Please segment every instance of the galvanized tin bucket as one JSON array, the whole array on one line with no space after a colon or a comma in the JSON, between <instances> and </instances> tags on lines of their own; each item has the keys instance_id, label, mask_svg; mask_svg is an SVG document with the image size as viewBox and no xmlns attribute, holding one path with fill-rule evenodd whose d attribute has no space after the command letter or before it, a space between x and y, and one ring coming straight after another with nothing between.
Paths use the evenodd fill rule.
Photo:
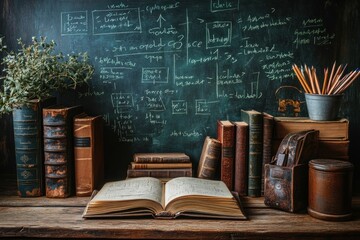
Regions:
<instances>
[{"instance_id":1,"label":"galvanized tin bucket","mask_svg":"<svg viewBox=\"0 0 360 240\"><path fill-rule=\"evenodd\" d=\"M324 121L329 121L337 119L343 95L342 94L336 95L329 95L311 94L305 93L306 104L309 116L309 118L313 120Z\"/></svg>"}]
</instances>

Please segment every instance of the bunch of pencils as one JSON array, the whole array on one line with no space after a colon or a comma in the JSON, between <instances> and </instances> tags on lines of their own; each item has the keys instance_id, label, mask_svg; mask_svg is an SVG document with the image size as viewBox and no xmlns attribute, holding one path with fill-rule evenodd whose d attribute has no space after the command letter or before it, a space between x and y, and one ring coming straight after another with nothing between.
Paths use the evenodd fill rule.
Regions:
<instances>
[{"instance_id":1,"label":"bunch of pencils","mask_svg":"<svg viewBox=\"0 0 360 240\"><path fill-rule=\"evenodd\" d=\"M340 94L344 92L354 81L360 74L360 69L358 68L344 75L344 72L346 68L346 64L345 66L340 65L336 68L336 63L335 61L329 75L329 69L327 68L324 69L324 76L322 82L322 86L317 75L315 67L310 68L305 65L300 68L295 64L292 67L299 81L306 93L315 94L329 95Z\"/></svg>"}]
</instances>

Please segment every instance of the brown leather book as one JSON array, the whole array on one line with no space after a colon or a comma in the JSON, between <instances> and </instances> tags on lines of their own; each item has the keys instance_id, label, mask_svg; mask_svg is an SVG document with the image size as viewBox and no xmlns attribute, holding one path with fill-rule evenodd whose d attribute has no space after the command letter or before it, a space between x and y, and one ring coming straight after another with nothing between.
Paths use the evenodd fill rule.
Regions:
<instances>
[{"instance_id":1,"label":"brown leather book","mask_svg":"<svg viewBox=\"0 0 360 240\"><path fill-rule=\"evenodd\" d=\"M235 134L235 127L233 123L227 120L218 120L217 123L217 130L218 140L222 143L221 154L220 178L226 185L230 190L233 190L234 170L234 156Z\"/></svg>"},{"instance_id":2,"label":"brown leather book","mask_svg":"<svg viewBox=\"0 0 360 240\"><path fill-rule=\"evenodd\" d=\"M302 117L274 117L274 139L281 139L285 137L288 133L302 131L312 129L320 131L319 140L328 140L326 141L332 140L336 141L343 140L349 140L349 121L345 118L337 120L331 121L317 121Z\"/></svg>"},{"instance_id":3,"label":"brown leather book","mask_svg":"<svg viewBox=\"0 0 360 240\"><path fill-rule=\"evenodd\" d=\"M103 120L101 116L89 116L85 114L81 114L74 117L74 146L75 168L75 191L77 196L90 196L95 189L100 189L103 183L104 175L103 128Z\"/></svg>"},{"instance_id":4,"label":"brown leather book","mask_svg":"<svg viewBox=\"0 0 360 240\"><path fill-rule=\"evenodd\" d=\"M55 198L64 198L74 194L74 160L73 137L73 120L74 116L82 112L82 106L78 106L66 107L58 105L43 109L44 147L44 153L46 197Z\"/></svg>"},{"instance_id":5,"label":"brown leather book","mask_svg":"<svg viewBox=\"0 0 360 240\"><path fill-rule=\"evenodd\" d=\"M186 168L190 168L192 167L192 163L191 162L187 163L139 163L131 162L130 164L132 169L162 169L166 168L171 169Z\"/></svg>"},{"instance_id":6,"label":"brown leather book","mask_svg":"<svg viewBox=\"0 0 360 240\"><path fill-rule=\"evenodd\" d=\"M171 169L132 169L130 164L127 171L127 178L145 177L164 178L187 177L192 177L192 168Z\"/></svg>"},{"instance_id":7,"label":"brown leather book","mask_svg":"<svg viewBox=\"0 0 360 240\"><path fill-rule=\"evenodd\" d=\"M139 163L177 163L184 162L182 163L190 162L190 160L189 156L184 153L181 153L171 152L169 153L135 153L133 156L133 161Z\"/></svg>"},{"instance_id":8,"label":"brown leather book","mask_svg":"<svg viewBox=\"0 0 360 240\"><path fill-rule=\"evenodd\" d=\"M204 141L204 142L199 162L197 176L198 178L209 179L214 179L220 162L221 148L221 142L218 140L207 136Z\"/></svg>"},{"instance_id":9,"label":"brown leather book","mask_svg":"<svg viewBox=\"0 0 360 240\"><path fill-rule=\"evenodd\" d=\"M239 196L247 196L247 182L248 174L247 176L248 162L248 131L249 125L245 122L233 122L236 128L235 139L235 150L234 173L234 191L238 192Z\"/></svg>"}]
</instances>

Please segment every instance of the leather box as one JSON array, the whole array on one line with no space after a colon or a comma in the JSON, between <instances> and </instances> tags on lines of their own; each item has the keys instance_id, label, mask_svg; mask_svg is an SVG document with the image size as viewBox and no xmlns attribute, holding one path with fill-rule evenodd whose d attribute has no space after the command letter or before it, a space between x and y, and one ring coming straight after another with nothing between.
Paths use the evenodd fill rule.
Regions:
<instances>
[{"instance_id":1,"label":"leather box","mask_svg":"<svg viewBox=\"0 0 360 240\"><path fill-rule=\"evenodd\" d=\"M283 139L276 154L270 164L265 164L264 185L264 201L265 205L275 208L290 212L295 212L306 209L308 197L308 162L316 156L318 143L319 131L313 130L307 130L298 132L290 133Z\"/></svg>"},{"instance_id":2,"label":"leather box","mask_svg":"<svg viewBox=\"0 0 360 240\"><path fill-rule=\"evenodd\" d=\"M306 209L307 205L308 195L308 165L306 164L297 165L292 167L287 167L270 164L266 164L265 167L264 198L264 202L267 206L283 210L289 212L297 212Z\"/></svg>"}]
</instances>

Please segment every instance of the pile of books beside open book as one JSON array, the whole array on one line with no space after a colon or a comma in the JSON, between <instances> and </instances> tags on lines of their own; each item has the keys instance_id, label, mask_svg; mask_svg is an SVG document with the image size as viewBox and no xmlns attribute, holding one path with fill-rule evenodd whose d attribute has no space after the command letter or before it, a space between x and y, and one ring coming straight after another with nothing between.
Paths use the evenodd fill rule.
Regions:
<instances>
[{"instance_id":1,"label":"pile of books beside open book","mask_svg":"<svg viewBox=\"0 0 360 240\"><path fill-rule=\"evenodd\" d=\"M127 172L127 178L146 177L153 177L165 180L165 181L176 177L192 177L192 163L187 155L183 153L135 153L133 157L133 161L129 164Z\"/></svg>"},{"instance_id":2,"label":"pile of books beside open book","mask_svg":"<svg viewBox=\"0 0 360 240\"><path fill-rule=\"evenodd\" d=\"M198 178L215 178L215 172L219 172L220 179L225 182L229 189L237 192L242 196L250 196L255 197L263 195L264 170L264 165L270 162L277 151L282 140L287 134L311 129L319 131L317 158L349 160L348 149L349 151L349 121L344 118L331 121L315 121L305 117L274 117L266 113L259 112L254 110L242 110L241 115L241 119L237 121L221 120L217 121L217 138L207 137L204 142L203 150L199 161Z\"/></svg>"}]
</instances>

